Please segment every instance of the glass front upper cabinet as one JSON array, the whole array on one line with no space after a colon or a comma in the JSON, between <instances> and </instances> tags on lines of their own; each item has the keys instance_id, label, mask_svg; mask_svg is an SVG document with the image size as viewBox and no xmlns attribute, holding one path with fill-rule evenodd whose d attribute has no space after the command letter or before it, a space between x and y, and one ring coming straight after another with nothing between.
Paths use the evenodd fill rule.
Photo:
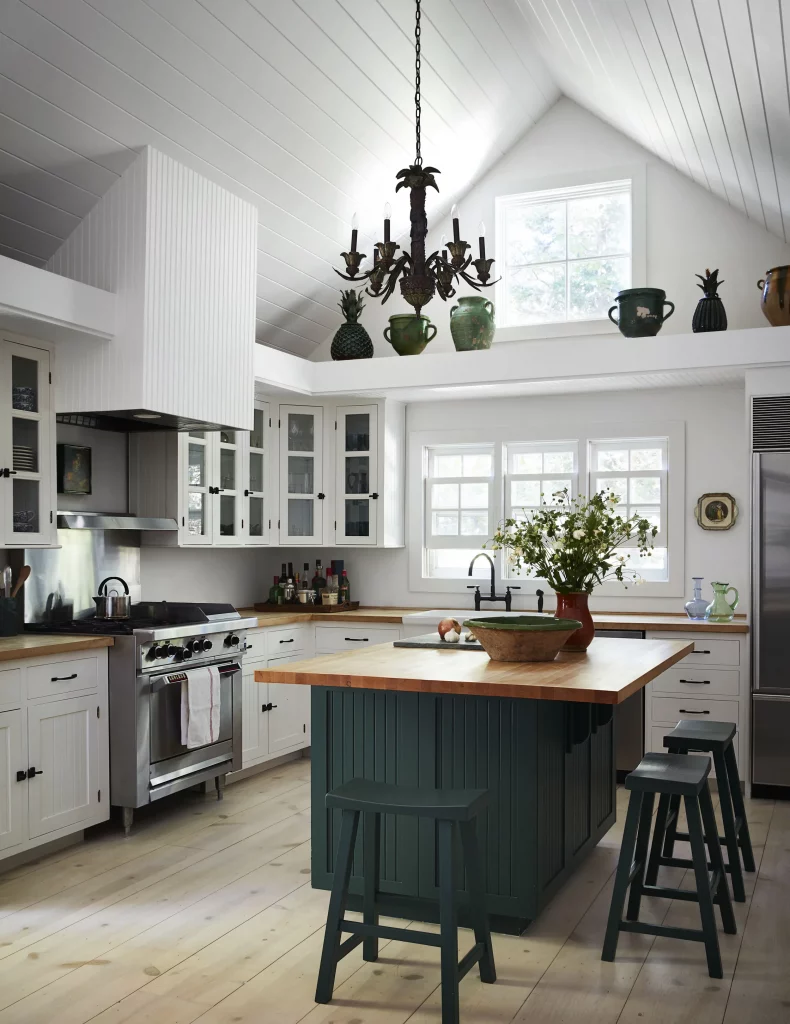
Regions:
<instances>
[{"instance_id":1,"label":"glass front upper cabinet","mask_svg":"<svg viewBox=\"0 0 790 1024\"><path fill-rule=\"evenodd\" d=\"M241 532L241 468L242 432L226 429L216 432L218 448L218 472L214 490L217 512L217 519L214 532L214 539L216 544L239 544Z\"/></svg>"},{"instance_id":2,"label":"glass front upper cabinet","mask_svg":"<svg viewBox=\"0 0 790 1024\"><path fill-rule=\"evenodd\" d=\"M213 540L213 483L211 479L213 467L213 458L212 433L205 431L191 431L180 438L183 455L184 492L186 496L186 508L182 518L182 544L211 544Z\"/></svg>"},{"instance_id":3,"label":"glass front upper cabinet","mask_svg":"<svg viewBox=\"0 0 790 1024\"><path fill-rule=\"evenodd\" d=\"M267 479L269 471L269 429L270 425L268 404L256 403L254 411L254 426L249 435L245 458L246 477L243 498L243 519L247 542L251 544L269 544L272 513L267 485Z\"/></svg>"},{"instance_id":4,"label":"glass front upper cabinet","mask_svg":"<svg viewBox=\"0 0 790 1024\"><path fill-rule=\"evenodd\" d=\"M280 406L280 543L321 543L323 539L323 506L322 449L323 411L320 407Z\"/></svg>"},{"instance_id":5,"label":"glass front upper cabinet","mask_svg":"<svg viewBox=\"0 0 790 1024\"><path fill-rule=\"evenodd\" d=\"M377 420L378 408L374 405L341 407L337 408L336 542L350 545L376 545L378 499Z\"/></svg>"},{"instance_id":6,"label":"glass front upper cabinet","mask_svg":"<svg viewBox=\"0 0 790 1024\"><path fill-rule=\"evenodd\" d=\"M0 507L4 516L0 539L11 546L51 544L54 518L51 453L52 449L49 368L49 355L47 351L8 342L0 342L0 409L3 421L0 425ZM72 449L63 468L64 480L69 492L76 494L90 486L90 472L81 472L78 450Z\"/></svg>"}]
</instances>

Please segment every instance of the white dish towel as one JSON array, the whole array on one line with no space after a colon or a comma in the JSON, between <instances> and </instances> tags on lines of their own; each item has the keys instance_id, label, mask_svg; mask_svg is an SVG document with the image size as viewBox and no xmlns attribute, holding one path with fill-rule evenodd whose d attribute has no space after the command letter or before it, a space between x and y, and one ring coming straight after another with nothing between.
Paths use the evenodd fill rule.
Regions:
<instances>
[{"instance_id":1,"label":"white dish towel","mask_svg":"<svg viewBox=\"0 0 790 1024\"><path fill-rule=\"evenodd\" d=\"M181 685L181 742L188 748L200 747L217 741L220 729L220 678L218 670L209 666L189 671L187 678Z\"/></svg>"}]
</instances>

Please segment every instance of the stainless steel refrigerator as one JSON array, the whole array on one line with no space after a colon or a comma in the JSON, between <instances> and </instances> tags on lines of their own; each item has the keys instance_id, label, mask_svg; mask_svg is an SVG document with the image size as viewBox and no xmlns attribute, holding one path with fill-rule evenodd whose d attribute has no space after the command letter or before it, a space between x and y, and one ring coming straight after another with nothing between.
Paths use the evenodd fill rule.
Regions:
<instances>
[{"instance_id":1,"label":"stainless steel refrigerator","mask_svg":"<svg viewBox=\"0 0 790 1024\"><path fill-rule=\"evenodd\" d=\"M790 451L758 453L753 455L752 646L752 781L756 784L790 787Z\"/></svg>"}]
</instances>

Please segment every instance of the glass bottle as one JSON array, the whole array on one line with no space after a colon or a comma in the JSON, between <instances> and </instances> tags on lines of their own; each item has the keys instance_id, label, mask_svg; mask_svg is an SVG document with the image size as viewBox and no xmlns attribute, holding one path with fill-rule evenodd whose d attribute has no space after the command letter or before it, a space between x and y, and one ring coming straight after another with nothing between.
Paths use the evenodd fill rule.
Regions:
<instances>
[{"instance_id":1,"label":"glass bottle","mask_svg":"<svg viewBox=\"0 0 790 1024\"><path fill-rule=\"evenodd\" d=\"M704 578L698 577L692 577L693 589L693 599L687 602L684 606L688 617L693 620L705 620L707 617L707 609L708 603L701 595L701 589Z\"/></svg>"},{"instance_id":2,"label":"glass bottle","mask_svg":"<svg viewBox=\"0 0 790 1024\"><path fill-rule=\"evenodd\" d=\"M326 589L330 592L338 592L339 588L338 578L336 574L332 572L331 568L327 570L326 585Z\"/></svg>"},{"instance_id":3,"label":"glass bottle","mask_svg":"<svg viewBox=\"0 0 790 1024\"><path fill-rule=\"evenodd\" d=\"M277 599L279 587L279 576L275 575L273 578L274 582L269 591L268 603L272 604L276 604L278 603Z\"/></svg>"},{"instance_id":4,"label":"glass bottle","mask_svg":"<svg viewBox=\"0 0 790 1024\"><path fill-rule=\"evenodd\" d=\"M310 589L309 568L309 563L303 563L303 572L301 578L301 583L300 588L305 590Z\"/></svg>"},{"instance_id":5,"label":"glass bottle","mask_svg":"<svg viewBox=\"0 0 790 1024\"><path fill-rule=\"evenodd\" d=\"M316 569L312 581L312 589L314 590L316 597L316 602L321 603L321 593L325 588L327 583L326 579L322 574L322 565L321 560L316 560Z\"/></svg>"},{"instance_id":6,"label":"glass bottle","mask_svg":"<svg viewBox=\"0 0 790 1024\"><path fill-rule=\"evenodd\" d=\"M350 603L350 586L346 570L342 569L339 585L339 591L338 604L346 604Z\"/></svg>"}]
</instances>

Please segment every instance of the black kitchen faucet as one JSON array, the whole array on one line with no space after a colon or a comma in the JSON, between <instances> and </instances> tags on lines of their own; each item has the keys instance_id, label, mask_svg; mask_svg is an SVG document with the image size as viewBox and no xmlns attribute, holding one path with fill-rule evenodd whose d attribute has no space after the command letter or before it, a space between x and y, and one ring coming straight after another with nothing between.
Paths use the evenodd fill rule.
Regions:
<instances>
[{"instance_id":1,"label":"black kitchen faucet","mask_svg":"<svg viewBox=\"0 0 790 1024\"><path fill-rule=\"evenodd\" d=\"M476 555L470 563L468 573L471 578L474 565L478 558L483 557L487 559L490 565L491 579L489 595L481 595L479 585L469 585L466 589L474 589L475 610L479 611L481 607L481 601L488 601L492 602L505 601L505 609L508 613L511 609L511 589L521 589L520 586L512 585L507 586L505 596L497 596L495 588L495 564L492 558L486 552L481 552Z\"/></svg>"}]
</instances>

